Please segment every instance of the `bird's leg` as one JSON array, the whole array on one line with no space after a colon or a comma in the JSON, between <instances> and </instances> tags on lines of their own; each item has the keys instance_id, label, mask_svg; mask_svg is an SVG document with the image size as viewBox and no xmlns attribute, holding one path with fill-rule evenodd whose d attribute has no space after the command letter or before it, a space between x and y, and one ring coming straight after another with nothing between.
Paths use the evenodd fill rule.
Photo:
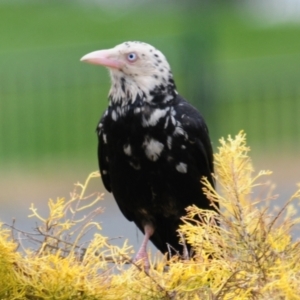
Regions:
<instances>
[{"instance_id":1,"label":"bird's leg","mask_svg":"<svg viewBox=\"0 0 300 300\"><path fill-rule=\"evenodd\" d=\"M189 260L190 256L189 250L188 250L186 241L184 236L181 231L180 233L179 231L179 234L182 240L182 244L183 248L182 256L184 260Z\"/></svg>"},{"instance_id":2,"label":"bird's leg","mask_svg":"<svg viewBox=\"0 0 300 300\"><path fill-rule=\"evenodd\" d=\"M135 262L137 262L141 260L143 262L145 269L146 270L148 271L150 267L149 258L148 259L147 248L147 244L150 238L154 232L154 229L152 225L148 224L147 223L144 227L144 238L142 243L134 259Z\"/></svg>"}]
</instances>

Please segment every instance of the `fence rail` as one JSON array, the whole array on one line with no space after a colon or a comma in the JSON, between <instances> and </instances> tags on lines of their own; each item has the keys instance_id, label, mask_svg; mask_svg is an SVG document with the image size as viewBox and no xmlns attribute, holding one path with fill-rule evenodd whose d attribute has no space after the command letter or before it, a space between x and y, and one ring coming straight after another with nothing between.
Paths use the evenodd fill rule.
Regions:
<instances>
[{"instance_id":1,"label":"fence rail","mask_svg":"<svg viewBox=\"0 0 300 300\"><path fill-rule=\"evenodd\" d=\"M86 48L73 50L65 49L54 49L36 52L19 53L18 58L13 65L2 63L0 74L0 156L3 161L18 160L16 161L37 160L49 157L61 156L65 158L75 156L83 157L92 151L96 145L96 137L94 131L97 122L106 104L106 96L109 86L109 79L106 73L97 68L80 64L77 59L86 52ZM277 57L228 62L211 62L206 69L212 70L202 88L209 90L205 93L195 93L205 97L194 99L192 94L185 95L201 110L207 121L214 141L220 137L236 133L242 129L246 130L250 143L279 151L289 149L300 150L300 84L299 56L292 57ZM185 90L185 70L175 63L175 77L180 79L179 86ZM50 55L51 59L44 60L43 57ZM201 74L201 80L206 77ZM174 58L179 54L173 53Z\"/></svg>"}]
</instances>

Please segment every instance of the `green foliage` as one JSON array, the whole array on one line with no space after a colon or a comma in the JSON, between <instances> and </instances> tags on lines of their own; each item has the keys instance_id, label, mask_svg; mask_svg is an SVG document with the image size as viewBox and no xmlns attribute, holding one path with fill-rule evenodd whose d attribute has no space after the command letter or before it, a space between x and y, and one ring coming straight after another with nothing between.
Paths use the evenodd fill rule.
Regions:
<instances>
[{"instance_id":1,"label":"green foliage","mask_svg":"<svg viewBox=\"0 0 300 300\"><path fill-rule=\"evenodd\" d=\"M109 77L105 71L80 64L79 60L84 54L97 49L108 48L127 40L141 40L153 44L166 55L171 65L179 92L201 110L207 121L212 120L209 126L213 140L229 132L234 132L244 127L256 148L268 146L272 149L290 145L299 147L298 139L300 126L297 105L300 101L298 79L300 75L298 52L300 48L299 27L281 24L277 26L260 27L227 3L223 5L202 6L200 1L154 1L140 1L139 5L108 6L89 3L85 1L37 1L0 1L0 86L1 99L0 120L5 126L0 126L0 153L3 163L30 166L60 159L70 163L74 160L86 161L95 154L91 150L97 146L94 129L101 113L107 105L107 95L109 88ZM223 111L231 111L230 118Z\"/></svg>"},{"instance_id":2,"label":"green foliage","mask_svg":"<svg viewBox=\"0 0 300 300\"><path fill-rule=\"evenodd\" d=\"M220 205L217 213L200 209L194 206L187 208L187 214L183 219L184 223L178 231L183 243L187 241L193 245L195 252L194 258L184 260L176 256L169 261L164 258L153 257L149 272L145 272L140 264L136 264L131 261L133 249L125 243L122 247L112 246L108 238L103 236L99 224L92 219L103 210L98 207L103 195L98 194L86 195L86 190L90 180L99 176L98 172L92 173L83 185L77 184L77 191L73 192L69 200L61 199L49 200L49 215L43 218L34 206L31 207L32 216L38 219L42 225L37 228L37 235L20 232L40 244L35 251L24 248L22 253L17 251L19 240L13 237L14 225L10 231L2 224L0 232L0 299L300 299L300 254L299 243L291 238L291 230L300 220L296 216L296 207L299 203L300 188L281 209L276 208L272 209L270 204L274 199L271 187L259 197L253 195L253 190L259 188L267 189L268 185L262 182L262 177L270 175L270 171L262 171L255 175L248 153L249 149L246 145L245 134L241 132L235 138L221 139L221 144L215 156L216 180L221 192L215 191L204 177L205 193L214 206L217 201ZM86 244L81 240L92 226L97 231L91 241ZM83 217L77 217L82 212L86 212Z\"/></svg>"}]
</instances>

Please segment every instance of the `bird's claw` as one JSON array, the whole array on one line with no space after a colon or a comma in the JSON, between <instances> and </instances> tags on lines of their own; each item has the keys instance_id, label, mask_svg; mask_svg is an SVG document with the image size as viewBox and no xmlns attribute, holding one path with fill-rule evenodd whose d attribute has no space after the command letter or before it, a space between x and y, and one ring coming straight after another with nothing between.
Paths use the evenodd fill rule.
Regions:
<instances>
[{"instance_id":1,"label":"bird's claw","mask_svg":"<svg viewBox=\"0 0 300 300\"><path fill-rule=\"evenodd\" d=\"M149 259L147 253L143 252L138 252L133 261L136 264L143 267L145 272L148 272L150 268L150 264Z\"/></svg>"}]
</instances>

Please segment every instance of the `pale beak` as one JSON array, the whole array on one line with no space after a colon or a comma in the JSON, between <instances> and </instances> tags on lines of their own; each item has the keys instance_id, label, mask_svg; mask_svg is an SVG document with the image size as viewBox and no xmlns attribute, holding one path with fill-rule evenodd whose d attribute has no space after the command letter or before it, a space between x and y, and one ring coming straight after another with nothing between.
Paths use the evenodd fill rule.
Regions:
<instances>
[{"instance_id":1,"label":"pale beak","mask_svg":"<svg viewBox=\"0 0 300 300\"><path fill-rule=\"evenodd\" d=\"M115 50L114 49L111 49L107 50L101 50L92 52L87 54L80 59L80 61L86 62L91 64L100 65L110 68L121 69L123 66L123 62L117 59Z\"/></svg>"}]
</instances>

